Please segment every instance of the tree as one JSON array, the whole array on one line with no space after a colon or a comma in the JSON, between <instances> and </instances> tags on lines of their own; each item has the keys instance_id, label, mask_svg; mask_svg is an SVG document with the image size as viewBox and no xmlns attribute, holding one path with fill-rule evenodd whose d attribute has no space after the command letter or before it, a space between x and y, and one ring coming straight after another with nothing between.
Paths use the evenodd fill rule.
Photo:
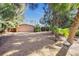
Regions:
<instances>
[{"instance_id":1,"label":"tree","mask_svg":"<svg viewBox=\"0 0 79 59\"><path fill-rule=\"evenodd\" d=\"M13 4L9 3L2 3L4 4L0 4L0 31L3 31L7 28L11 28L16 27L16 26L20 20L23 20L21 19L22 17L22 16L24 8L24 4L20 4L12 3Z\"/></svg>"},{"instance_id":2,"label":"tree","mask_svg":"<svg viewBox=\"0 0 79 59\"><path fill-rule=\"evenodd\" d=\"M72 5L72 4L61 4L61 3L58 3L58 4L52 4L51 6L48 7L52 9L52 16L53 16L53 19L51 20L52 21L52 24L58 26L58 27L69 27L71 23L71 21L72 21L73 17L72 17L73 14L71 13L71 11L74 11L72 10L72 7L69 6L68 5ZM52 7L52 8L51 7ZM70 8L69 8L70 7ZM71 8L71 9L70 8Z\"/></svg>"},{"instance_id":3,"label":"tree","mask_svg":"<svg viewBox=\"0 0 79 59\"><path fill-rule=\"evenodd\" d=\"M40 23L46 26L51 24L52 16L52 11L49 9L48 4L43 7L44 14L42 18L41 16Z\"/></svg>"},{"instance_id":4,"label":"tree","mask_svg":"<svg viewBox=\"0 0 79 59\"><path fill-rule=\"evenodd\" d=\"M38 8L39 4L37 3L32 3L30 4L31 3L27 4L31 10L34 10Z\"/></svg>"},{"instance_id":5,"label":"tree","mask_svg":"<svg viewBox=\"0 0 79 59\"><path fill-rule=\"evenodd\" d=\"M73 44L75 35L78 29L79 25L79 8L77 14L78 15L76 15L72 24L71 25L69 33L69 36L67 40L70 44Z\"/></svg>"},{"instance_id":6,"label":"tree","mask_svg":"<svg viewBox=\"0 0 79 59\"><path fill-rule=\"evenodd\" d=\"M68 38L67 41L71 44L73 44L75 35L79 26L79 4L70 4L72 3L64 4L60 3L58 4L49 4L51 9L52 9L53 12L57 12L55 13L54 14L58 13L57 14L57 15L61 14L62 14L62 15L71 11L72 10L77 9L78 11L74 19L74 20L71 25ZM54 16L53 15L53 17L54 17ZM55 16L56 16L56 15L55 15Z\"/></svg>"}]
</instances>

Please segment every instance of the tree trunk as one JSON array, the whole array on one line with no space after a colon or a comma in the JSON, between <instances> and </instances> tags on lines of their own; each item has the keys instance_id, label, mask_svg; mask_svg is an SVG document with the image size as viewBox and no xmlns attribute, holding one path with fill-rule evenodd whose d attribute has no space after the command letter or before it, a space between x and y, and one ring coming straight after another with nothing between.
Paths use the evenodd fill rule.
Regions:
<instances>
[{"instance_id":1,"label":"tree trunk","mask_svg":"<svg viewBox=\"0 0 79 59\"><path fill-rule=\"evenodd\" d=\"M71 44L73 44L75 35L78 29L79 25L79 8L77 14L78 15L76 15L72 24L71 25L68 38L67 41Z\"/></svg>"}]
</instances>

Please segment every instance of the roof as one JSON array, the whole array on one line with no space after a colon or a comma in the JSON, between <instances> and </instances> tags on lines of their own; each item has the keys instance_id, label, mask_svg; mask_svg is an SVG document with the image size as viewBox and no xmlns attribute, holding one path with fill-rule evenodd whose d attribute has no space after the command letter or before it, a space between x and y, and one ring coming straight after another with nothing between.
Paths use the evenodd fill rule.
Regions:
<instances>
[{"instance_id":1,"label":"roof","mask_svg":"<svg viewBox=\"0 0 79 59\"><path fill-rule=\"evenodd\" d=\"M25 25L26 25L34 27L33 25L27 24L21 24L18 26Z\"/></svg>"}]
</instances>

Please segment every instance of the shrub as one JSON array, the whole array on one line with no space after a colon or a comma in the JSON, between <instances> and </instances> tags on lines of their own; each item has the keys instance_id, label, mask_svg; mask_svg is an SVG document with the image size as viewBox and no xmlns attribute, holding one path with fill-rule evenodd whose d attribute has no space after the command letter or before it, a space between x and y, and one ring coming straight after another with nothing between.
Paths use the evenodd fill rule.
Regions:
<instances>
[{"instance_id":1,"label":"shrub","mask_svg":"<svg viewBox=\"0 0 79 59\"><path fill-rule=\"evenodd\" d=\"M41 30L40 26L38 25L36 25L35 28L35 32L40 32Z\"/></svg>"},{"instance_id":2,"label":"shrub","mask_svg":"<svg viewBox=\"0 0 79 59\"><path fill-rule=\"evenodd\" d=\"M52 29L52 31L60 35L63 35L64 37L68 37L69 33L69 29L68 28L64 28L63 30L63 28L59 28L56 26L55 25Z\"/></svg>"},{"instance_id":3,"label":"shrub","mask_svg":"<svg viewBox=\"0 0 79 59\"><path fill-rule=\"evenodd\" d=\"M68 37L69 33L69 29L67 28L63 28L65 29L60 29L59 32L59 34L64 35L62 36Z\"/></svg>"},{"instance_id":4,"label":"shrub","mask_svg":"<svg viewBox=\"0 0 79 59\"><path fill-rule=\"evenodd\" d=\"M54 27L51 27L52 32L54 32L60 35L62 35L67 38L69 34L69 28L59 28L56 26L52 26ZM76 34L76 36L79 36L79 29Z\"/></svg>"},{"instance_id":5,"label":"shrub","mask_svg":"<svg viewBox=\"0 0 79 59\"><path fill-rule=\"evenodd\" d=\"M79 29L76 34L76 36L79 36Z\"/></svg>"}]
</instances>

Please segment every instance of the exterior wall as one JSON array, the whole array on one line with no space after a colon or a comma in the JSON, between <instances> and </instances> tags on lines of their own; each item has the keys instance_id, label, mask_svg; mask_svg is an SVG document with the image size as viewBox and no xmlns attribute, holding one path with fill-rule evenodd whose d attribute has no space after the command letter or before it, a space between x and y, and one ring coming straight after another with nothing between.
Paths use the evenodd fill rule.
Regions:
<instances>
[{"instance_id":1,"label":"exterior wall","mask_svg":"<svg viewBox=\"0 0 79 59\"><path fill-rule=\"evenodd\" d=\"M22 24L20 25L16 28L17 33L18 32L34 32L34 26L26 24Z\"/></svg>"},{"instance_id":2,"label":"exterior wall","mask_svg":"<svg viewBox=\"0 0 79 59\"><path fill-rule=\"evenodd\" d=\"M6 31L11 32L16 32L16 28L9 28L5 31L8 32Z\"/></svg>"}]
</instances>

